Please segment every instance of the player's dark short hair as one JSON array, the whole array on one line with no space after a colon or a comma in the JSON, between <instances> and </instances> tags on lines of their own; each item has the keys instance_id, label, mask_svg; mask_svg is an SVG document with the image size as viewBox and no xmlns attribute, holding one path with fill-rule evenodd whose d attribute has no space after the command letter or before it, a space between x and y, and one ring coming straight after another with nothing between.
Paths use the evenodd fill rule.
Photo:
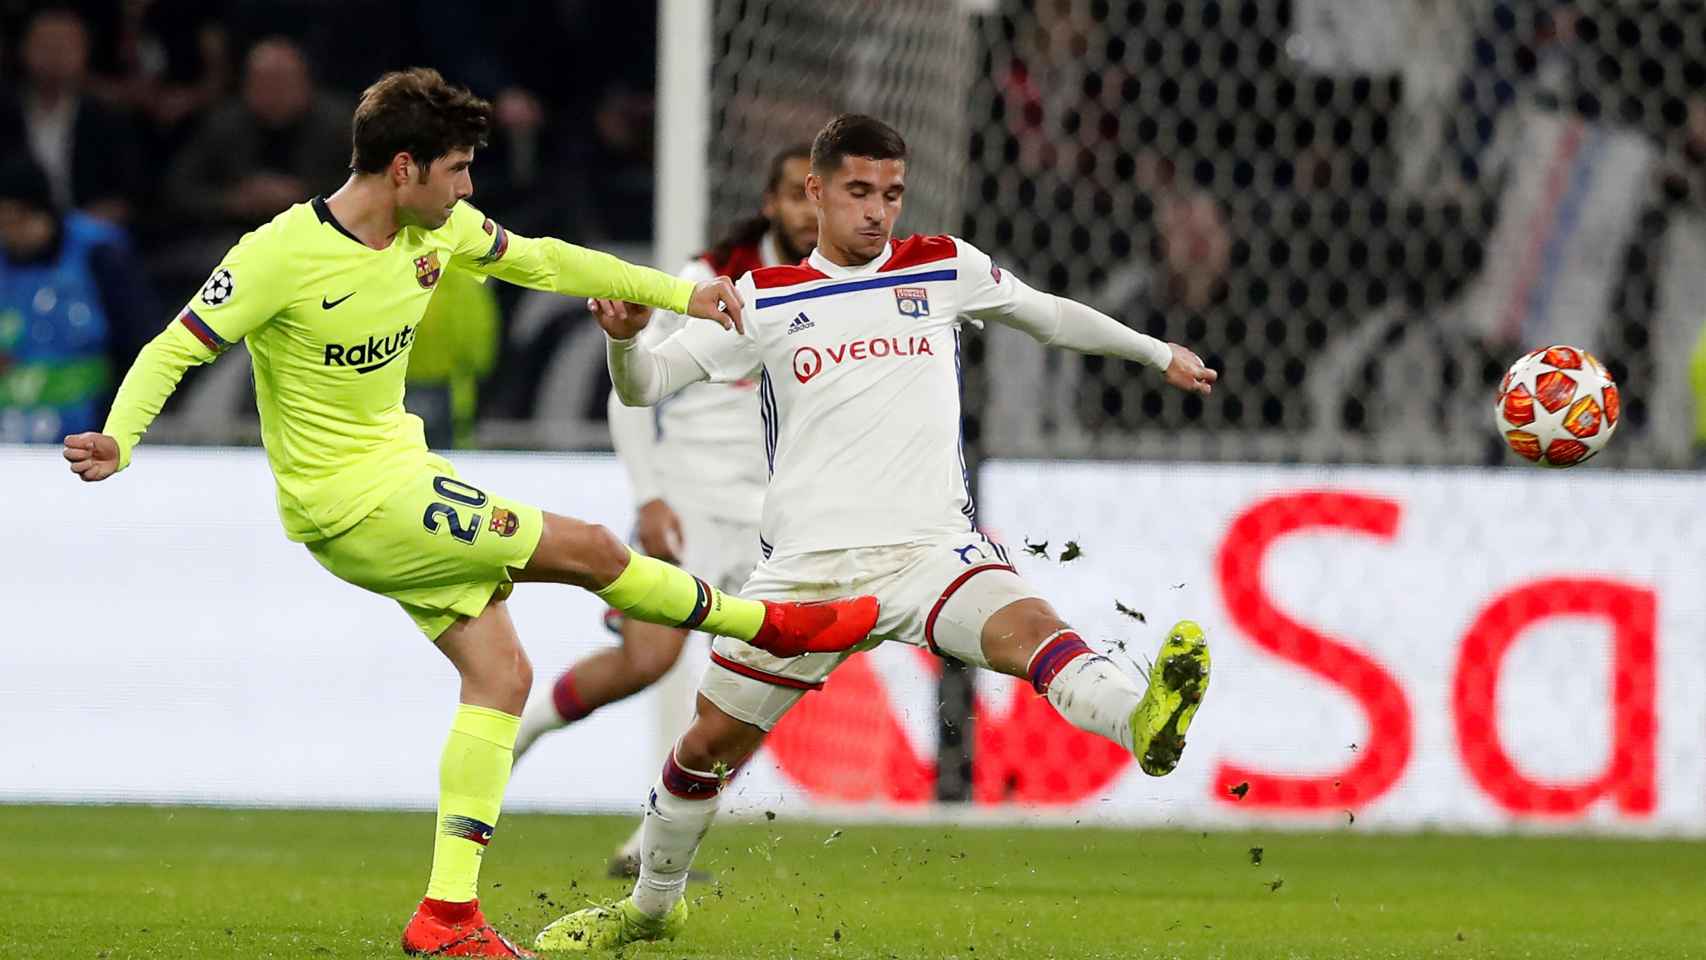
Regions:
<instances>
[{"instance_id":1,"label":"player's dark short hair","mask_svg":"<svg viewBox=\"0 0 1706 960\"><path fill-rule=\"evenodd\" d=\"M485 146L493 115L492 105L464 88L447 82L438 72L425 67L387 73L364 91L353 119L351 170L368 174L383 172L398 152L406 152L424 169L453 150L472 150Z\"/></svg>"},{"instance_id":2,"label":"player's dark short hair","mask_svg":"<svg viewBox=\"0 0 1706 960\"><path fill-rule=\"evenodd\" d=\"M811 164L813 172L824 178L839 169L845 157L852 156L881 160L907 158L907 146L900 134L882 121L863 114L843 114L830 121L815 137L811 149Z\"/></svg>"}]
</instances>

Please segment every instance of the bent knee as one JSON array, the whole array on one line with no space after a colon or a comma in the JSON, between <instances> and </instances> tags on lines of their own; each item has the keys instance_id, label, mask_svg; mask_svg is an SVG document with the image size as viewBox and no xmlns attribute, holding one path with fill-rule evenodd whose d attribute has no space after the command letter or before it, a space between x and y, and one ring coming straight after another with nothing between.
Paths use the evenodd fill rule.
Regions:
<instances>
[{"instance_id":1,"label":"bent knee","mask_svg":"<svg viewBox=\"0 0 1706 960\"><path fill-rule=\"evenodd\" d=\"M545 519L545 533L527 569L529 574L596 590L614 581L628 565L630 552L628 545L606 527L548 513Z\"/></svg>"},{"instance_id":2,"label":"bent knee","mask_svg":"<svg viewBox=\"0 0 1706 960\"><path fill-rule=\"evenodd\" d=\"M531 663L523 654L503 669L491 671L483 680L482 686L489 697L499 704L499 709L518 716L523 710L531 690L534 677Z\"/></svg>"},{"instance_id":3,"label":"bent knee","mask_svg":"<svg viewBox=\"0 0 1706 960\"><path fill-rule=\"evenodd\" d=\"M525 654L520 654L511 671L509 681L510 690L524 704L531 690L534 679L533 666Z\"/></svg>"},{"instance_id":4,"label":"bent knee","mask_svg":"<svg viewBox=\"0 0 1706 960\"><path fill-rule=\"evenodd\" d=\"M1028 598L1012 603L998 611L987 620L982 631L981 644L987 662L994 669L1010 675L1022 675L1037 650L1054 635L1070 627L1047 602L1037 598Z\"/></svg>"}]
</instances>

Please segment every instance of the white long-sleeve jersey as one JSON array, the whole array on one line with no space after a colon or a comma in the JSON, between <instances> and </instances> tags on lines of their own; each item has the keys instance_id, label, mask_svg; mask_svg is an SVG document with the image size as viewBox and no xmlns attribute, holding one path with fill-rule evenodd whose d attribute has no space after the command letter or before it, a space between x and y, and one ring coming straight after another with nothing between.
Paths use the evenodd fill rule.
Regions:
<instances>
[{"instance_id":1,"label":"white long-sleeve jersey","mask_svg":"<svg viewBox=\"0 0 1706 960\"><path fill-rule=\"evenodd\" d=\"M937 235L894 242L869 263L842 267L815 252L804 264L756 269L736 285L745 302L744 336L707 322L691 322L654 350L624 340L611 343L612 374L619 392L632 402L649 402L695 378L737 381L760 367L760 400L770 476L761 522L761 547L767 557L913 542L974 529L975 518L962 451L960 325L965 318L1010 323L1045 343L1139 360L1164 370L1172 356L1168 346L1081 305L1032 290L962 239Z\"/></svg>"}]
</instances>

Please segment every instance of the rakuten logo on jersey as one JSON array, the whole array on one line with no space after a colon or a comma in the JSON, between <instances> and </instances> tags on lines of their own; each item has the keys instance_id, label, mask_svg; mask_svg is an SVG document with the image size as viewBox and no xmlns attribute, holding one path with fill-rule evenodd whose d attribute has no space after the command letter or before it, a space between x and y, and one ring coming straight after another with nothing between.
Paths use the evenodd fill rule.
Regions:
<instances>
[{"instance_id":1,"label":"rakuten logo on jersey","mask_svg":"<svg viewBox=\"0 0 1706 960\"><path fill-rule=\"evenodd\" d=\"M354 367L358 373L368 373L383 367L402 354L412 341L414 326L406 326L398 332L383 338L368 337L365 342L351 345L327 344L324 349L324 366Z\"/></svg>"},{"instance_id":2,"label":"rakuten logo on jersey","mask_svg":"<svg viewBox=\"0 0 1706 960\"><path fill-rule=\"evenodd\" d=\"M804 385L828 368L846 362L893 357L933 356L934 352L928 339L922 336L882 337L848 342L832 347L820 348L803 345L794 352L793 371L798 381Z\"/></svg>"}]
</instances>

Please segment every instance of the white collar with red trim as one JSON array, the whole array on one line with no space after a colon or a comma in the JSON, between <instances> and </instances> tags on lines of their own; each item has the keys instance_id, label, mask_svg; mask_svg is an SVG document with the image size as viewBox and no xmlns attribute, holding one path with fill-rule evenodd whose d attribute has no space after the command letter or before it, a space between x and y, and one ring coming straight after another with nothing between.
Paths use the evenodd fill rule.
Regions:
<instances>
[{"instance_id":1,"label":"white collar with red trim","mask_svg":"<svg viewBox=\"0 0 1706 960\"><path fill-rule=\"evenodd\" d=\"M815 247L807 261L810 267L831 278L839 278L871 275L879 271L892 255L894 247L892 239L877 256L863 264L849 267L837 264L829 260L820 253Z\"/></svg>"}]
</instances>

